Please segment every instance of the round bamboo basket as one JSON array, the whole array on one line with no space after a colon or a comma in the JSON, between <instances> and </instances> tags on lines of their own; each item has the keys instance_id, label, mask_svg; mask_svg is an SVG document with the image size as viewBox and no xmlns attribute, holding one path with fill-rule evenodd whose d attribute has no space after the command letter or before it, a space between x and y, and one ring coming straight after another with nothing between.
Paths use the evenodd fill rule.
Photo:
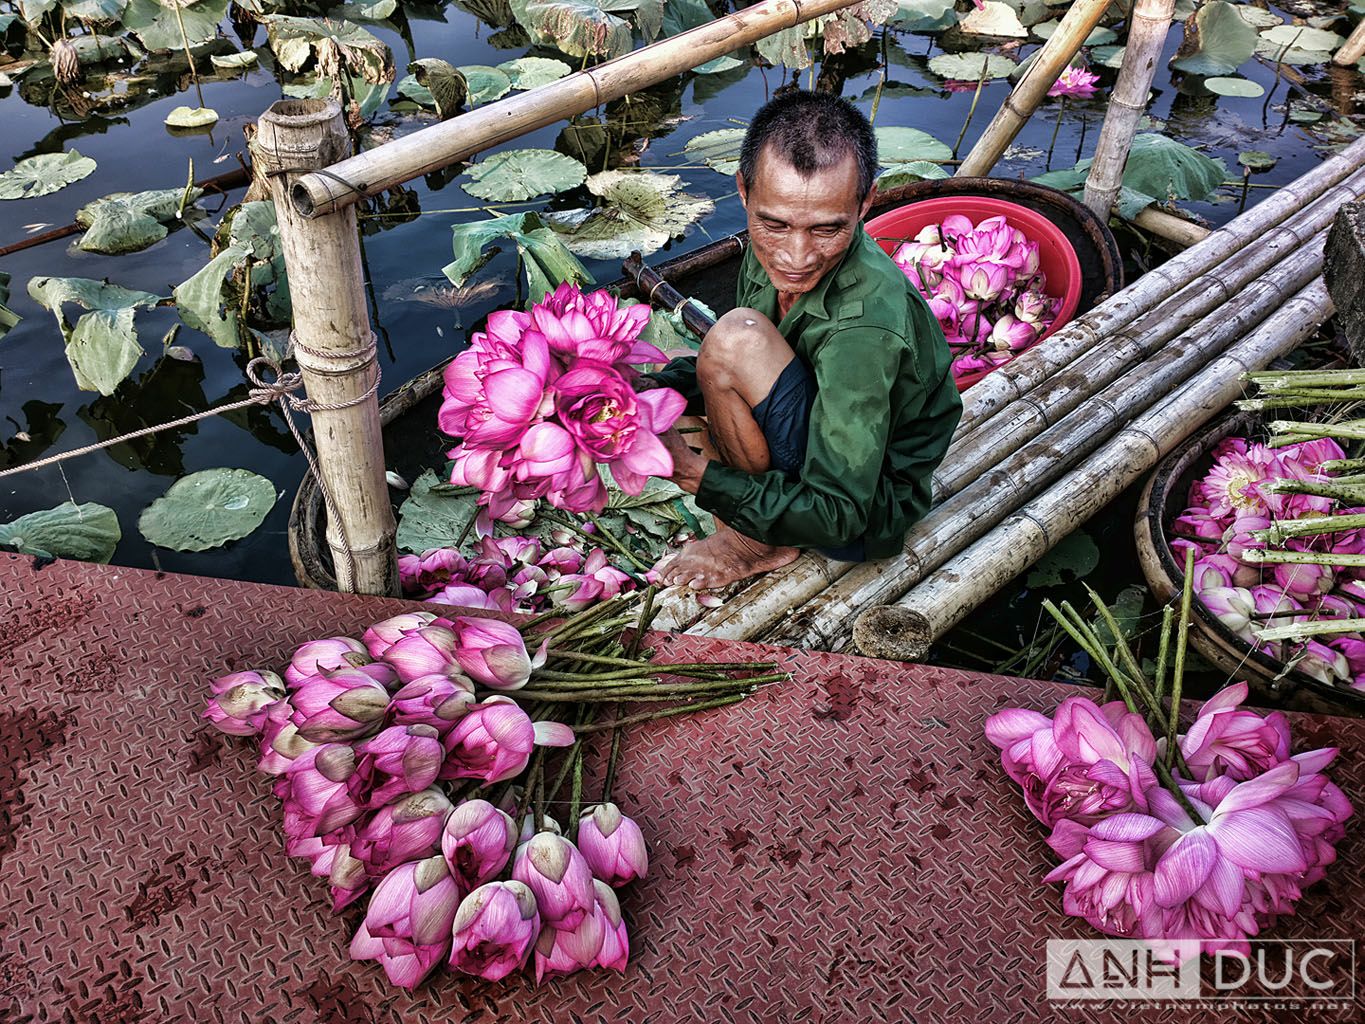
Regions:
<instances>
[{"instance_id":1,"label":"round bamboo basket","mask_svg":"<svg viewBox=\"0 0 1365 1024\"><path fill-rule=\"evenodd\" d=\"M1169 453L1154 469L1139 499L1135 533L1138 556L1146 580L1158 601L1165 602L1179 595L1183 587L1183 566L1177 563L1171 551L1166 527L1185 509L1191 483L1211 468L1213 451L1222 440L1232 435L1251 436L1259 430L1260 418L1254 413L1236 413L1219 418ZM1365 714L1365 691L1326 684L1254 649L1228 628L1198 600L1193 601L1189 643L1219 671L1227 673L1230 681L1245 680L1255 695L1277 704L1292 702L1297 709L1329 713Z\"/></svg>"}]
</instances>

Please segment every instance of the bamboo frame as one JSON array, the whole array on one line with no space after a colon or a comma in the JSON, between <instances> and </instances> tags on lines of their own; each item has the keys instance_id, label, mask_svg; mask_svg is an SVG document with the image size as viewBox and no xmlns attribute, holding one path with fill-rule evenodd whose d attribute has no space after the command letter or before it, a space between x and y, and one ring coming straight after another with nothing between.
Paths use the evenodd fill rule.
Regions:
<instances>
[{"instance_id":1,"label":"bamboo frame","mask_svg":"<svg viewBox=\"0 0 1365 1024\"><path fill-rule=\"evenodd\" d=\"M955 177L987 176L1013 140L1110 6L1111 0L1075 0L1066 12L1053 35L1045 43L981 136L958 168Z\"/></svg>"},{"instance_id":2,"label":"bamboo frame","mask_svg":"<svg viewBox=\"0 0 1365 1024\"><path fill-rule=\"evenodd\" d=\"M397 597L396 526L388 494L376 390L379 372L365 294L354 207L312 221L299 216L287 199L300 168L322 167L351 151L341 107L333 100L279 100L261 116L253 146L254 163L266 173L274 199L293 307L294 352L310 401L320 406L311 413L323 486L336 497L338 522L328 522L327 535L341 590Z\"/></svg>"},{"instance_id":3,"label":"bamboo frame","mask_svg":"<svg viewBox=\"0 0 1365 1024\"><path fill-rule=\"evenodd\" d=\"M1349 67L1365 56L1365 19L1356 24L1356 26L1344 43L1332 57L1332 63L1338 66Z\"/></svg>"},{"instance_id":4,"label":"bamboo frame","mask_svg":"<svg viewBox=\"0 0 1365 1024\"><path fill-rule=\"evenodd\" d=\"M324 173L307 174L295 182L292 192L293 205L305 218L324 215L410 180L468 158L484 150L672 77L783 29L853 6L861 0L765 0L759 3L602 64L517 95L491 103L327 167Z\"/></svg>"},{"instance_id":5,"label":"bamboo frame","mask_svg":"<svg viewBox=\"0 0 1365 1024\"><path fill-rule=\"evenodd\" d=\"M1098 217L1107 218L1119 192L1122 175L1138 122L1146 110L1151 85L1175 9L1175 0L1137 0L1132 9L1124 57L1115 86L1111 92L1095 154L1086 179L1083 201Z\"/></svg>"},{"instance_id":6,"label":"bamboo frame","mask_svg":"<svg viewBox=\"0 0 1365 1024\"><path fill-rule=\"evenodd\" d=\"M1137 214L1132 223L1158 237L1184 248L1188 248L1202 241L1212 233L1208 228L1181 217L1149 206Z\"/></svg>"},{"instance_id":7,"label":"bamboo frame","mask_svg":"<svg viewBox=\"0 0 1365 1024\"><path fill-rule=\"evenodd\" d=\"M1123 429L1082 466L1072 471L1036 500L1025 505L983 539L954 557L897 603L866 610L857 618L852 640L863 654L911 660L923 656L933 641L963 619L1000 587L1034 562L1143 475L1164 455L1243 392L1240 374L1262 368L1311 336L1333 311L1324 282L1315 279L1261 325L1196 375L1185 387Z\"/></svg>"}]
</instances>

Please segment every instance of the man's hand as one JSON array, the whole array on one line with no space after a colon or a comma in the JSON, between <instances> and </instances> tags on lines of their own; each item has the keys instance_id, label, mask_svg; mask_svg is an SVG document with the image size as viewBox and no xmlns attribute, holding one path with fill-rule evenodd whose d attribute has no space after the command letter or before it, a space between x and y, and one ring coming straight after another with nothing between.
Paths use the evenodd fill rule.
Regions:
<instances>
[{"instance_id":1,"label":"man's hand","mask_svg":"<svg viewBox=\"0 0 1365 1024\"><path fill-rule=\"evenodd\" d=\"M691 449L677 429L672 428L659 435L660 439L673 458L674 470L671 480L688 493L696 494L709 460Z\"/></svg>"}]
</instances>

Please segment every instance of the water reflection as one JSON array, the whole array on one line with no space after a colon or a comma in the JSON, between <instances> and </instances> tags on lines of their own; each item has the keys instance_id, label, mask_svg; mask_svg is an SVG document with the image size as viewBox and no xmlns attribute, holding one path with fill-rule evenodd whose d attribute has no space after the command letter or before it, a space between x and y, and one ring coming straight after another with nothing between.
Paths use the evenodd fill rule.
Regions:
<instances>
[{"instance_id":1,"label":"water reflection","mask_svg":"<svg viewBox=\"0 0 1365 1024\"><path fill-rule=\"evenodd\" d=\"M31 399L20 406L26 422L22 427L12 416L5 418L19 430L0 449L0 468L6 468L32 461L45 453L65 431L66 423L56 415L63 407L62 403L47 403Z\"/></svg>"},{"instance_id":2,"label":"water reflection","mask_svg":"<svg viewBox=\"0 0 1365 1024\"><path fill-rule=\"evenodd\" d=\"M207 408L208 404L203 388L204 368L200 360L184 361L162 356L151 369L134 380L125 381L112 396L100 396L77 411L78 417L92 428L98 440L102 441ZM197 433L197 424L191 424L119 443L103 450L105 455L124 468L175 477L184 473L184 465L181 447L187 437Z\"/></svg>"}]
</instances>

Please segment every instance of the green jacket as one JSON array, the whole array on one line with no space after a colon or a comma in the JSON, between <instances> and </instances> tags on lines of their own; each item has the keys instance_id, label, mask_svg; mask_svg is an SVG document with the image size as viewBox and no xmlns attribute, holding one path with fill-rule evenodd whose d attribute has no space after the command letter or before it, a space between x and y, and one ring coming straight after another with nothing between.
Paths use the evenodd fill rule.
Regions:
<instances>
[{"instance_id":1,"label":"green jacket","mask_svg":"<svg viewBox=\"0 0 1365 1024\"><path fill-rule=\"evenodd\" d=\"M937 320L901 270L862 229L839 265L794 304L778 324L777 292L751 250L746 251L739 274L736 306L753 307L773 321L796 353L812 370L818 391L811 411L806 459L798 478L775 471L754 475L711 460L696 495L697 503L746 535L771 544L804 547L843 547L863 538L868 559L886 558L901 551L905 533L929 508L931 475L944 456L963 407L950 372L950 354ZM660 384L681 390L694 409L699 398L695 358L677 359L653 376Z\"/></svg>"}]
</instances>

